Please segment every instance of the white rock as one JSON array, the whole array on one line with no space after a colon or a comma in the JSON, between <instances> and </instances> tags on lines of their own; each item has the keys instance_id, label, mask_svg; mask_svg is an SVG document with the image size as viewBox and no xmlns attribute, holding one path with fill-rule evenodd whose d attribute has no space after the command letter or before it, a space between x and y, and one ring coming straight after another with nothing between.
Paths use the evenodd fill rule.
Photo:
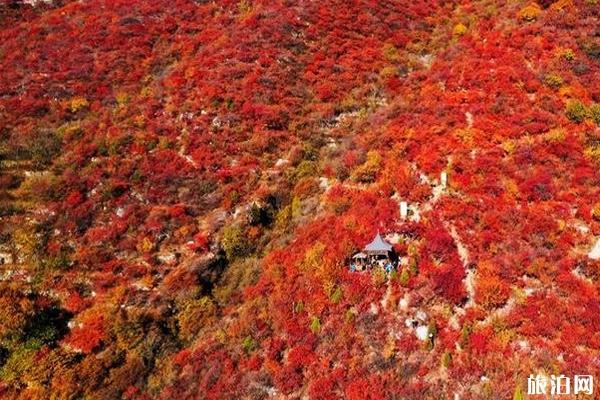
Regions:
<instances>
[{"instance_id":1,"label":"white rock","mask_svg":"<svg viewBox=\"0 0 600 400\"><path fill-rule=\"evenodd\" d=\"M168 252L170 253L166 253L158 255L157 258L161 263L172 263L176 261L176 257L174 253Z\"/></svg>"},{"instance_id":2,"label":"white rock","mask_svg":"<svg viewBox=\"0 0 600 400\"><path fill-rule=\"evenodd\" d=\"M595 260L599 260L600 258L600 238L599 238L596 243L593 249L588 253L588 257L591 259Z\"/></svg>"},{"instance_id":3,"label":"white rock","mask_svg":"<svg viewBox=\"0 0 600 400\"><path fill-rule=\"evenodd\" d=\"M469 111L465 112L465 116L468 127L471 128L473 124L473 116Z\"/></svg>"},{"instance_id":4,"label":"white rock","mask_svg":"<svg viewBox=\"0 0 600 400\"><path fill-rule=\"evenodd\" d=\"M219 117L217 116L216 116L212 119L211 126L215 128L220 128L222 125L222 123Z\"/></svg>"},{"instance_id":5,"label":"white rock","mask_svg":"<svg viewBox=\"0 0 600 400\"><path fill-rule=\"evenodd\" d=\"M401 201L400 204L400 215L401 219L406 219L408 215L408 203L405 201Z\"/></svg>"},{"instance_id":6,"label":"white rock","mask_svg":"<svg viewBox=\"0 0 600 400\"><path fill-rule=\"evenodd\" d=\"M389 285L389 280L386 292L382 299L380 303L382 309L386 309L387 307L388 302L391 295L391 285Z\"/></svg>"},{"instance_id":7,"label":"white rock","mask_svg":"<svg viewBox=\"0 0 600 400\"><path fill-rule=\"evenodd\" d=\"M370 308L370 312L375 315L379 314L378 313L378 309L375 303L371 303Z\"/></svg>"},{"instance_id":8,"label":"white rock","mask_svg":"<svg viewBox=\"0 0 600 400\"><path fill-rule=\"evenodd\" d=\"M131 286L140 291L149 291L150 289L150 288L147 284L140 282L134 282Z\"/></svg>"},{"instance_id":9,"label":"white rock","mask_svg":"<svg viewBox=\"0 0 600 400\"><path fill-rule=\"evenodd\" d=\"M186 155L182 157L190 164L195 167L198 167L197 163L194 161L190 155Z\"/></svg>"},{"instance_id":10,"label":"white rock","mask_svg":"<svg viewBox=\"0 0 600 400\"><path fill-rule=\"evenodd\" d=\"M440 186L441 184L442 188L446 188L447 186L447 177L448 179L447 173L446 171L442 171L440 175Z\"/></svg>"},{"instance_id":11,"label":"white rock","mask_svg":"<svg viewBox=\"0 0 600 400\"><path fill-rule=\"evenodd\" d=\"M234 209L233 217L234 219L238 217L247 211L248 208L245 206L239 206Z\"/></svg>"},{"instance_id":12,"label":"white rock","mask_svg":"<svg viewBox=\"0 0 600 400\"><path fill-rule=\"evenodd\" d=\"M83 323L78 321L70 320L67 325L68 325L69 329L80 328L84 327L83 326Z\"/></svg>"},{"instance_id":13,"label":"white rock","mask_svg":"<svg viewBox=\"0 0 600 400\"><path fill-rule=\"evenodd\" d=\"M12 254L2 252L4 253L0 253L0 265L5 264L11 264L13 263L13 259Z\"/></svg>"},{"instance_id":14,"label":"white rock","mask_svg":"<svg viewBox=\"0 0 600 400\"><path fill-rule=\"evenodd\" d=\"M470 260L469 254L468 250L462 241L454 225L449 225L450 227L449 232L455 242L459 256L462 262L465 267L469 264Z\"/></svg>"},{"instance_id":15,"label":"white rock","mask_svg":"<svg viewBox=\"0 0 600 400\"><path fill-rule=\"evenodd\" d=\"M415 335L416 335L418 339L423 340L421 341L427 340L428 336L428 327L423 325L419 326L415 329Z\"/></svg>"},{"instance_id":16,"label":"white rock","mask_svg":"<svg viewBox=\"0 0 600 400\"><path fill-rule=\"evenodd\" d=\"M41 177L48 174L50 172L48 171L24 171L24 175L29 178L32 177Z\"/></svg>"},{"instance_id":17,"label":"white rock","mask_svg":"<svg viewBox=\"0 0 600 400\"><path fill-rule=\"evenodd\" d=\"M141 202L145 202L145 199L143 195L136 191L132 191L131 195L137 200Z\"/></svg>"},{"instance_id":18,"label":"white rock","mask_svg":"<svg viewBox=\"0 0 600 400\"><path fill-rule=\"evenodd\" d=\"M327 189L331 186L330 185L328 178L324 177L320 177L319 180L319 187L322 189Z\"/></svg>"},{"instance_id":19,"label":"white rock","mask_svg":"<svg viewBox=\"0 0 600 400\"><path fill-rule=\"evenodd\" d=\"M457 315L455 314L454 314L449 318L448 322L450 327L455 330L459 330L460 328L460 326Z\"/></svg>"},{"instance_id":20,"label":"white rock","mask_svg":"<svg viewBox=\"0 0 600 400\"><path fill-rule=\"evenodd\" d=\"M431 54L425 54L418 57L423 66L428 69L431 67L433 60L433 55Z\"/></svg>"},{"instance_id":21,"label":"white rock","mask_svg":"<svg viewBox=\"0 0 600 400\"><path fill-rule=\"evenodd\" d=\"M420 183L425 184L431 184L431 182L428 176L422 172L420 171L419 170L419 175Z\"/></svg>"},{"instance_id":22,"label":"white rock","mask_svg":"<svg viewBox=\"0 0 600 400\"><path fill-rule=\"evenodd\" d=\"M32 6L36 6L38 3L42 3L51 4L52 2L52 0L24 0L23 2Z\"/></svg>"},{"instance_id":23,"label":"white rock","mask_svg":"<svg viewBox=\"0 0 600 400\"><path fill-rule=\"evenodd\" d=\"M517 343L521 349L526 350L530 349L529 348L529 344L528 341L524 340L521 340L517 342Z\"/></svg>"},{"instance_id":24,"label":"white rock","mask_svg":"<svg viewBox=\"0 0 600 400\"><path fill-rule=\"evenodd\" d=\"M275 164L275 167L281 167L286 165L290 162L286 159L281 158L277 160Z\"/></svg>"}]
</instances>

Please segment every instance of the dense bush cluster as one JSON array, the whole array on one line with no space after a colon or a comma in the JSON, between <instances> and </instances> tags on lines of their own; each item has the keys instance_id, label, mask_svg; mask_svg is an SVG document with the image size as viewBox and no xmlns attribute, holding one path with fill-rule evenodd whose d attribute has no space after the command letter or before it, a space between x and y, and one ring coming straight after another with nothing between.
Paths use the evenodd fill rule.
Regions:
<instances>
[{"instance_id":1,"label":"dense bush cluster","mask_svg":"<svg viewBox=\"0 0 600 400\"><path fill-rule=\"evenodd\" d=\"M19 399L77 398L172 399L189 398L444 399L518 398L530 372L600 374L599 263L586 255L600 234L600 152L599 5L591 1L323 1L81 1L53 1L0 4L0 250L0 320L0 397ZM389 234L404 262L397 272L350 273L346 262L378 232ZM400 200L413 206L407 219L399 217ZM446 189L438 182L442 170L450 176Z\"/></svg>"}]
</instances>

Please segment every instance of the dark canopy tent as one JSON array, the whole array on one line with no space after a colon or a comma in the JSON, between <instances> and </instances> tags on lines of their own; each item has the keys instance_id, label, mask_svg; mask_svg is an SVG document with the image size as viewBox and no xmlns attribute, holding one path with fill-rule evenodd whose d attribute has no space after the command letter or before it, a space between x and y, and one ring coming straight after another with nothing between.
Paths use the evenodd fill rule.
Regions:
<instances>
[{"instance_id":1,"label":"dark canopy tent","mask_svg":"<svg viewBox=\"0 0 600 400\"><path fill-rule=\"evenodd\" d=\"M351 271L362 271L364 266L368 269L378 264L382 266L384 262L387 268L391 271L393 263L397 263L398 257L391 244L384 240L378 232L372 241L365 246L362 251L353 255L352 259L353 261L350 267Z\"/></svg>"},{"instance_id":2,"label":"dark canopy tent","mask_svg":"<svg viewBox=\"0 0 600 400\"><path fill-rule=\"evenodd\" d=\"M378 232L374 239L368 244L364 247L363 252L370 256L383 256L390 257L393 251L393 246L384 240Z\"/></svg>"}]
</instances>

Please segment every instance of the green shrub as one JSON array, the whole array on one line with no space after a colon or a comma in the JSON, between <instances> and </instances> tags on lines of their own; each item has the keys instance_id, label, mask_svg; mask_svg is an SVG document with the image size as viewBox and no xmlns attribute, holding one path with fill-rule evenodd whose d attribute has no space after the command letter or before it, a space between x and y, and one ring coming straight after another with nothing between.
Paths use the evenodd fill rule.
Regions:
<instances>
[{"instance_id":1,"label":"green shrub","mask_svg":"<svg viewBox=\"0 0 600 400\"><path fill-rule=\"evenodd\" d=\"M589 109L590 116L594 121L597 125L600 125L600 105L599 103L595 103L591 105Z\"/></svg>"},{"instance_id":2,"label":"green shrub","mask_svg":"<svg viewBox=\"0 0 600 400\"><path fill-rule=\"evenodd\" d=\"M307 161L317 161L319 157L319 151L314 145L310 143L305 143L302 149L302 158Z\"/></svg>"},{"instance_id":3,"label":"green shrub","mask_svg":"<svg viewBox=\"0 0 600 400\"><path fill-rule=\"evenodd\" d=\"M570 100L566 106L566 116L571 120L578 123L583 122L587 114L587 111L585 106L581 101L577 100Z\"/></svg>"},{"instance_id":4,"label":"green shrub","mask_svg":"<svg viewBox=\"0 0 600 400\"><path fill-rule=\"evenodd\" d=\"M572 61L575 59L575 55L572 49L565 49L563 53L562 54L563 58L568 61Z\"/></svg>"},{"instance_id":5,"label":"green shrub","mask_svg":"<svg viewBox=\"0 0 600 400\"><path fill-rule=\"evenodd\" d=\"M36 351L32 349L22 347L10 353L0 371L0 379L7 383L15 383L30 370L35 363L35 358Z\"/></svg>"},{"instance_id":6,"label":"green shrub","mask_svg":"<svg viewBox=\"0 0 600 400\"><path fill-rule=\"evenodd\" d=\"M379 266L373 268L372 272L372 276L371 276L373 284L376 286L380 286L386 282L386 278L387 278L386 274L385 269Z\"/></svg>"},{"instance_id":7,"label":"green shrub","mask_svg":"<svg viewBox=\"0 0 600 400\"><path fill-rule=\"evenodd\" d=\"M591 59L600 60L600 44L596 43L587 43L583 45L583 49L587 56L591 58Z\"/></svg>"},{"instance_id":8,"label":"green shrub","mask_svg":"<svg viewBox=\"0 0 600 400\"><path fill-rule=\"evenodd\" d=\"M68 253L62 250L58 255L43 257L40 261L40 268L52 271L63 270L67 268L71 265L71 261Z\"/></svg>"},{"instance_id":9,"label":"green shrub","mask_svg":"<svg viewBox=\"0 0 600 400\"><path fill-rule=\"evenodd\" d=\"M449 368L451 366L452 360L452 356L450 352L449 351L445 351L442 356L442 364L445 368Z\"/></svg>"},{"instance_id":10,"label":"green shrub","mask_svg":"<svg viewBox=\"0 0 600 400\"><path fill-rule=\"evenodd\" d=\"M260 206L254 202L248 212L248 221L250 225L255 226L260 225L265 227L270 225L273 221L274 216L273 213L273 209L269 206Z\"/></svg>"},{"instance_id":11,"label":"green shrub","mask_svg":"<svg viewBox=\"0 0 600 400\"><path fill-rule=\"evenodd\" d=\"M296 302L294 306L294 312L298 314L299 313L301 313L304 309L304 303L301 299L300 301Z\"/></svg>"},{"instance_id":12,"label":"green shrub","mask_svg":"<svg viewBox=\"0 0 600 400\"><path fill-rule=\"evenodd\" d=\"M282 209L277 213L276 220L275 224L277 228L282 230L287 231L292 224L293 220L293 212L290 204Z\"/></svg>"},{"instance_id":13,"label":"green shrub","mask_svg":"<svg viewBox=\"0 0 600 400\"><path fill-rule=\"evenodd\" d=\"M338 303L339 303L341 299L343 294L341 288L338 286L333 292L330 297L332 302L337 304Z\"/></svg>"},{"instance_id":14,"label":"green shrub","mask_svg":"<svg viewBox=\"0 0 600 400\"><path fill-rule=\"evenodd\" d=\"M260 274L260 268L256 259L252 258L246 258L246 259L230 264L222 274L218 285L214 287L212 292L216 300L221 304L225 304L242 288L254 284L257 280Z\"/></svg>"},{"instance_id":15,"label":"green shrub","mask_svg":"<svg viewBox=\"0 0 600 400\"><path fill-rule=\"evenodd\" d=\"M233 260L239 257L242 257L250 253L251 248L250 244L245 236L243 231L241 227L232 225L225 228L223 232L222 246L227 256L228 260Z\"/></svg>"},{"instance_id":16,"label":"green shrub","mask_svg":"<svg viewBox=\"0 0 600 400\"><path fill-rule=\"evenodd\" d=\"M513 396L513 400L525 400L525 397L522 390L521 385L517 385Z\"/></svg>"},{"instance_id":17,"label":"green shrub","mask_svg":"<svg viewBox=\"0 0 600 400\"><path fill-rule=\"evenodd\" d=\"M559 88L564 82L563 78L559 75L555 73L551 73L546 75L544 79L544 83L548 86L555 89Z\"/></svg>"},{"instance_id":18,"label":"green shrub","mask_svg":"<svg viewBox=\"0 0 600 400\"><path fill-rule=\"evenodd\" d=\"M356 316L355 312L351 309L348 309L345 314L345 321L348 323L350 323L354 321L356 317Z\"/></svg>"},{"instance_id":19,"label":"green shrub","mask_svg":"<svg viewBox=\"0 0 600 400\"><path fill-rule=\"evenodd\" d=\"M38 311L35 315L28 320L23 328L18 333L19 341L24 349L29 349L38 350L46 345L53 345L68 332L67 323L72 316L71 314L62 309L52 306Z\"/></svg>"},{"instance_id":20,"label":"green shrub","mask_svg":"<svg viewBox=\"0 0 600 400\"><path fill-rule=\"evenodd\" d=\"M61 140L54 132L48 131L39 132L33 137L29 139L27 145L35 169L44 169L51 164L55 157L60 153L61 147Z\"/></svg>"},{"instance_id":21,"label":"green shrub","mask_svg":"<svg viewBox=\"0 0 600 400\"><path fill-rule=\"evenodd\" d=\"M317 333L320 331L321 327L321 323L319 317L315 316L314 315L311 319L310 328L312 332L316 334Z\"/></svg>"},{"instance_id":22,"label":"green shrub","mask_svg":"<svg viewBox=\"0 0 600 400\"><path fill-rule=\"evenodd\" d=\"M213 316L216 311L216 306L210 297L204 296L199 299L183 300L178 305L179 311L177 315L177 320L179 328L179 336L184 340L192 340L201 330L205 325L210 317Z\"/></svg>"},{"instance_id":23,"label":"green shrub","mask_svg":"<svg viewBox=\"0 0 600 400\"><path fill-rule=\"evenodd\" d=\"M318 166L315 161L303 160L298 166L295 171L294 177L296 181L297 180L306 177L316 176L318 173Z\"/></svg>"},{"instance_id":24,"label":"green shrub","mask_svg":"<svg viewBox=\"0 0 600 400\"><path fill-rule=\"evenodd\" d=\"M295 218L301 217L301 200L296 196L294 196L290 204L279 210L275 218L275 227L281 230L287 231L291 228Z\"/></svg>"},{"instance_id":25,"label":"green shrub","mask_svg":"<svg viewBox=\"0 0 600 400\"><path fill-rule=\"evenodd\" d=\"M399 278L401 286L405 286L407 285L410 278L410 274L407 268L403 268Z\"/></svg>"},{"instance_id":26,"label":"green shrub","mask_svg":"<svg viewBox=\"0 0 600 400\"><path fill-rule=\"evenodd\" d=\"M254 340L251 336L246 336L243 341L242 344L242 346L243 348L246 353L249 353L256 348L256 344Z\"/></svg>"}]
</instances>

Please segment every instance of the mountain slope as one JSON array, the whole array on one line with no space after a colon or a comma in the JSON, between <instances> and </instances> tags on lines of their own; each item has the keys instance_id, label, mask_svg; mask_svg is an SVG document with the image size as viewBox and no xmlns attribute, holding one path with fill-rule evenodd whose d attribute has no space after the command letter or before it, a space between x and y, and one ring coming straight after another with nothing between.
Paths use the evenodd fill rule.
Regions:
<instances>
[{"instance_id":1,"label":"mountain slope","mask_svg":"<svg viewBox=\"0 0 600 400\"><path fill-rule=\"evenodd\" d=\"M600 56L599 3L590 0L549 2L343 1L130 1L112 0L0 5L0 196L0 253L5 254L0 284L0 393L7 398L316 398L449 398L472 399L509 398L535 373L597 374L600 344L598 279L600 264L587 256L600 234ZM348 259L379 231L387 235L408 264L395 274L348 272ZM400 218L399 200L410 203L411 219ZM450 177L446 188L438 180L443 170Z\"/></svg>"}]
</instances>

